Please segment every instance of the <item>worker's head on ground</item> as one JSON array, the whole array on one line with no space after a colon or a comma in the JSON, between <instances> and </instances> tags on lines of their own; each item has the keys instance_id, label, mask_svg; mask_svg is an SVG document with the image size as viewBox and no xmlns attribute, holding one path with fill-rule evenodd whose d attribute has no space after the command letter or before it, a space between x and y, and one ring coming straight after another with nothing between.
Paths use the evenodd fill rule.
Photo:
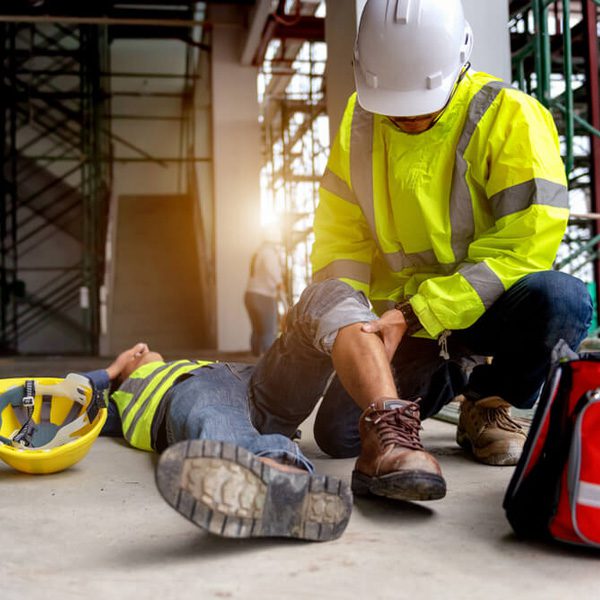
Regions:
<instances>
[{"instance_id":1,"label":"worker's head on ground","mask_svg":"<svg viewBox=\"0 0 600 600\"><path fill-rule=\"evenodd\" d=\"M469 60L473 44L473 37L470 25L465 19L461 0L367 0L361 18L354 53L354 72L359 104L367 111L385 115L395 115L397 120L415 116L420 121L431 118L430 127L437 115L447 104L458 80Z\"/></svg>"},{"instance_id":2,"label":"worker's head on ground","mask_svg":"<svg viewBox=\"0 0 600 600\"><path fill-rule=\"evenodd\" d=\"M113 387L117 387L131 375L135 370L144 365L152 362L163 361L163 357L158 353L151 350L146 343L139 342L130 348L120 353L107 369L110 378L113 383Z\"/></svg>"}]
</instances>

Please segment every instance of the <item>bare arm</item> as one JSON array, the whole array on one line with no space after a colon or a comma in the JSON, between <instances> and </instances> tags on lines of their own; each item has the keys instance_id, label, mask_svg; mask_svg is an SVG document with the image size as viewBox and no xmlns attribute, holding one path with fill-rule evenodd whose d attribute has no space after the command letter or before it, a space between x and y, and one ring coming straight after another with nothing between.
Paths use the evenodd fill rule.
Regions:
<instances>
[{"instance_id":1,"label":"bare arm","mask_svg":"<svg viewBox=\"0 0 600 600\"><path fill-rule=\"evenodd\" d=\"M107 372L111 381L115 380L130 364L133 360L137 359L149 351L147 344L143 343L137 343L135 346L119 354L111 364L106 369Z\"/></svg>"}]
</instances>

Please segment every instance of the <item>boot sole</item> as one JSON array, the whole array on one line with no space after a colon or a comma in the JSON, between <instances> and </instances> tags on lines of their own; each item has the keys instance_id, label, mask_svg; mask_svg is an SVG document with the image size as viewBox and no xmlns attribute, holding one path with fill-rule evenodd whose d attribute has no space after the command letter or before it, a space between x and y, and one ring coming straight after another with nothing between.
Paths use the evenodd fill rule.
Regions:
<instances>
[{"instance_id":1,"label":"boot sole","mask_svg":"<svg viewBox=\"0 0 600 600\"><path fill-rule=\"evenodd\" d=\"M405 471L393 473L379 477L370 477L354 469L352 476L352 492L357 495L375 495L398 500L411 501L424 501L442 499L446 494L446 482L442 476L421 471Z\"/></svg>"},{"instance_id":2,"label":"boot sole","mask_svg":"<svg viewBox=\"0 0 600 600\"><path fill-rule=\"evenodd\" d=\"M347 484L333 477L300 473L286 473L266 464L241 447L214 441L194 440L175 444L162 453L156 471L156 485L163 498L178 512L199 527L219 536L234 538L265 537L287 537L317 541L326 541L338 538L346 528L352 509L352 494Z\"/></svg>"},{"instance_id":3,"label":"boot sole","mask_svg":"<svg viewBox=\"0 0 600 600\"><path fill-rule=\"evenodd\" d=\"M456 441L458 445L471 454L478 461L484 464L495 466L515 466L519 461L522 451L522 447L516 448L514 444L512 448L504 442L500 442L491 444L485 448L476 448L472 443L466 432L457 431Z\"/></svg>"}]
</instances>

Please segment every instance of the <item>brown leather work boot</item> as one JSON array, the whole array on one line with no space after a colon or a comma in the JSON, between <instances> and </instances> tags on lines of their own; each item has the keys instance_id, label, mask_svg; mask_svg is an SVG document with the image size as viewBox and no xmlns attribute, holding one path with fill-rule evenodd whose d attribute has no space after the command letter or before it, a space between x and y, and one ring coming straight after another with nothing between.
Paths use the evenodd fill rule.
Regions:
<instances>
[{"instance_id":1,"label":"brown leather work boot","mask_svg":"<svg viewBox=\"0 0 600 600\"><path fill-rule=\"evenodd\" d=\"M504 466L516 465L521 455L526 438L526 434L522 427L510 417L510 404L498 396L492 396L478 400L473 400L466 397L462 400L457 435L457 443L464 448L472 453L478 461L489 465Z\"/></svg>"},{"instance_id":2,"label":"brown leather work boot","mask_svg":"<svg viewBox=\"0 0 600 600\"><path fill-rule=\"evenodd\" d=\"M352 491L356 494L373 494L401 500L432 500L444 497L446 492L446 484L437 460L423 449L419 433L421 427L419 409L419 405L414 402L395 399L388 399L371 404L360 417L359 430L361 441L361 452L356 462L352 477Z\"/></svg>"}]
</instances>

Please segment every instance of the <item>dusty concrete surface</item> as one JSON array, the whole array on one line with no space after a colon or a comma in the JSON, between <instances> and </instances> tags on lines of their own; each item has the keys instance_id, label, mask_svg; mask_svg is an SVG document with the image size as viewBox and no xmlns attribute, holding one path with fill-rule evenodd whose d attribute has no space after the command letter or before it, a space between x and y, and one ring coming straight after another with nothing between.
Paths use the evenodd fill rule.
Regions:
<instances>
[{"instance_id":1,"label":"dusty concrete surface","mask_svg":"<svg viewBox=\"0 0 600 600\"><path fill-rule=\"evenodd\" d=\"M453 442L454 426L436 421L425 422L424 441L441 460L449 488L447 498L432 503L404 504L378 500L358 499L346 533L336 542L317 543L283 540L230 540L213 537L195 527L165 504L154 487L154 456L128 448L122 441L100 438L86 459L65 473L41 477L25 476L0 465L0 488L2 492L0 533L2 598L38 599L98 598L151 599L260 598L376 599L463 598L591 599L599 597L600 555L567 548L516 541L501 509L502 496L513 469L485 467L468 460ZM349 478L353 460L327 460L317 450L306 426L303 446L321 471Z\"/></svg>"}]
</instances>

